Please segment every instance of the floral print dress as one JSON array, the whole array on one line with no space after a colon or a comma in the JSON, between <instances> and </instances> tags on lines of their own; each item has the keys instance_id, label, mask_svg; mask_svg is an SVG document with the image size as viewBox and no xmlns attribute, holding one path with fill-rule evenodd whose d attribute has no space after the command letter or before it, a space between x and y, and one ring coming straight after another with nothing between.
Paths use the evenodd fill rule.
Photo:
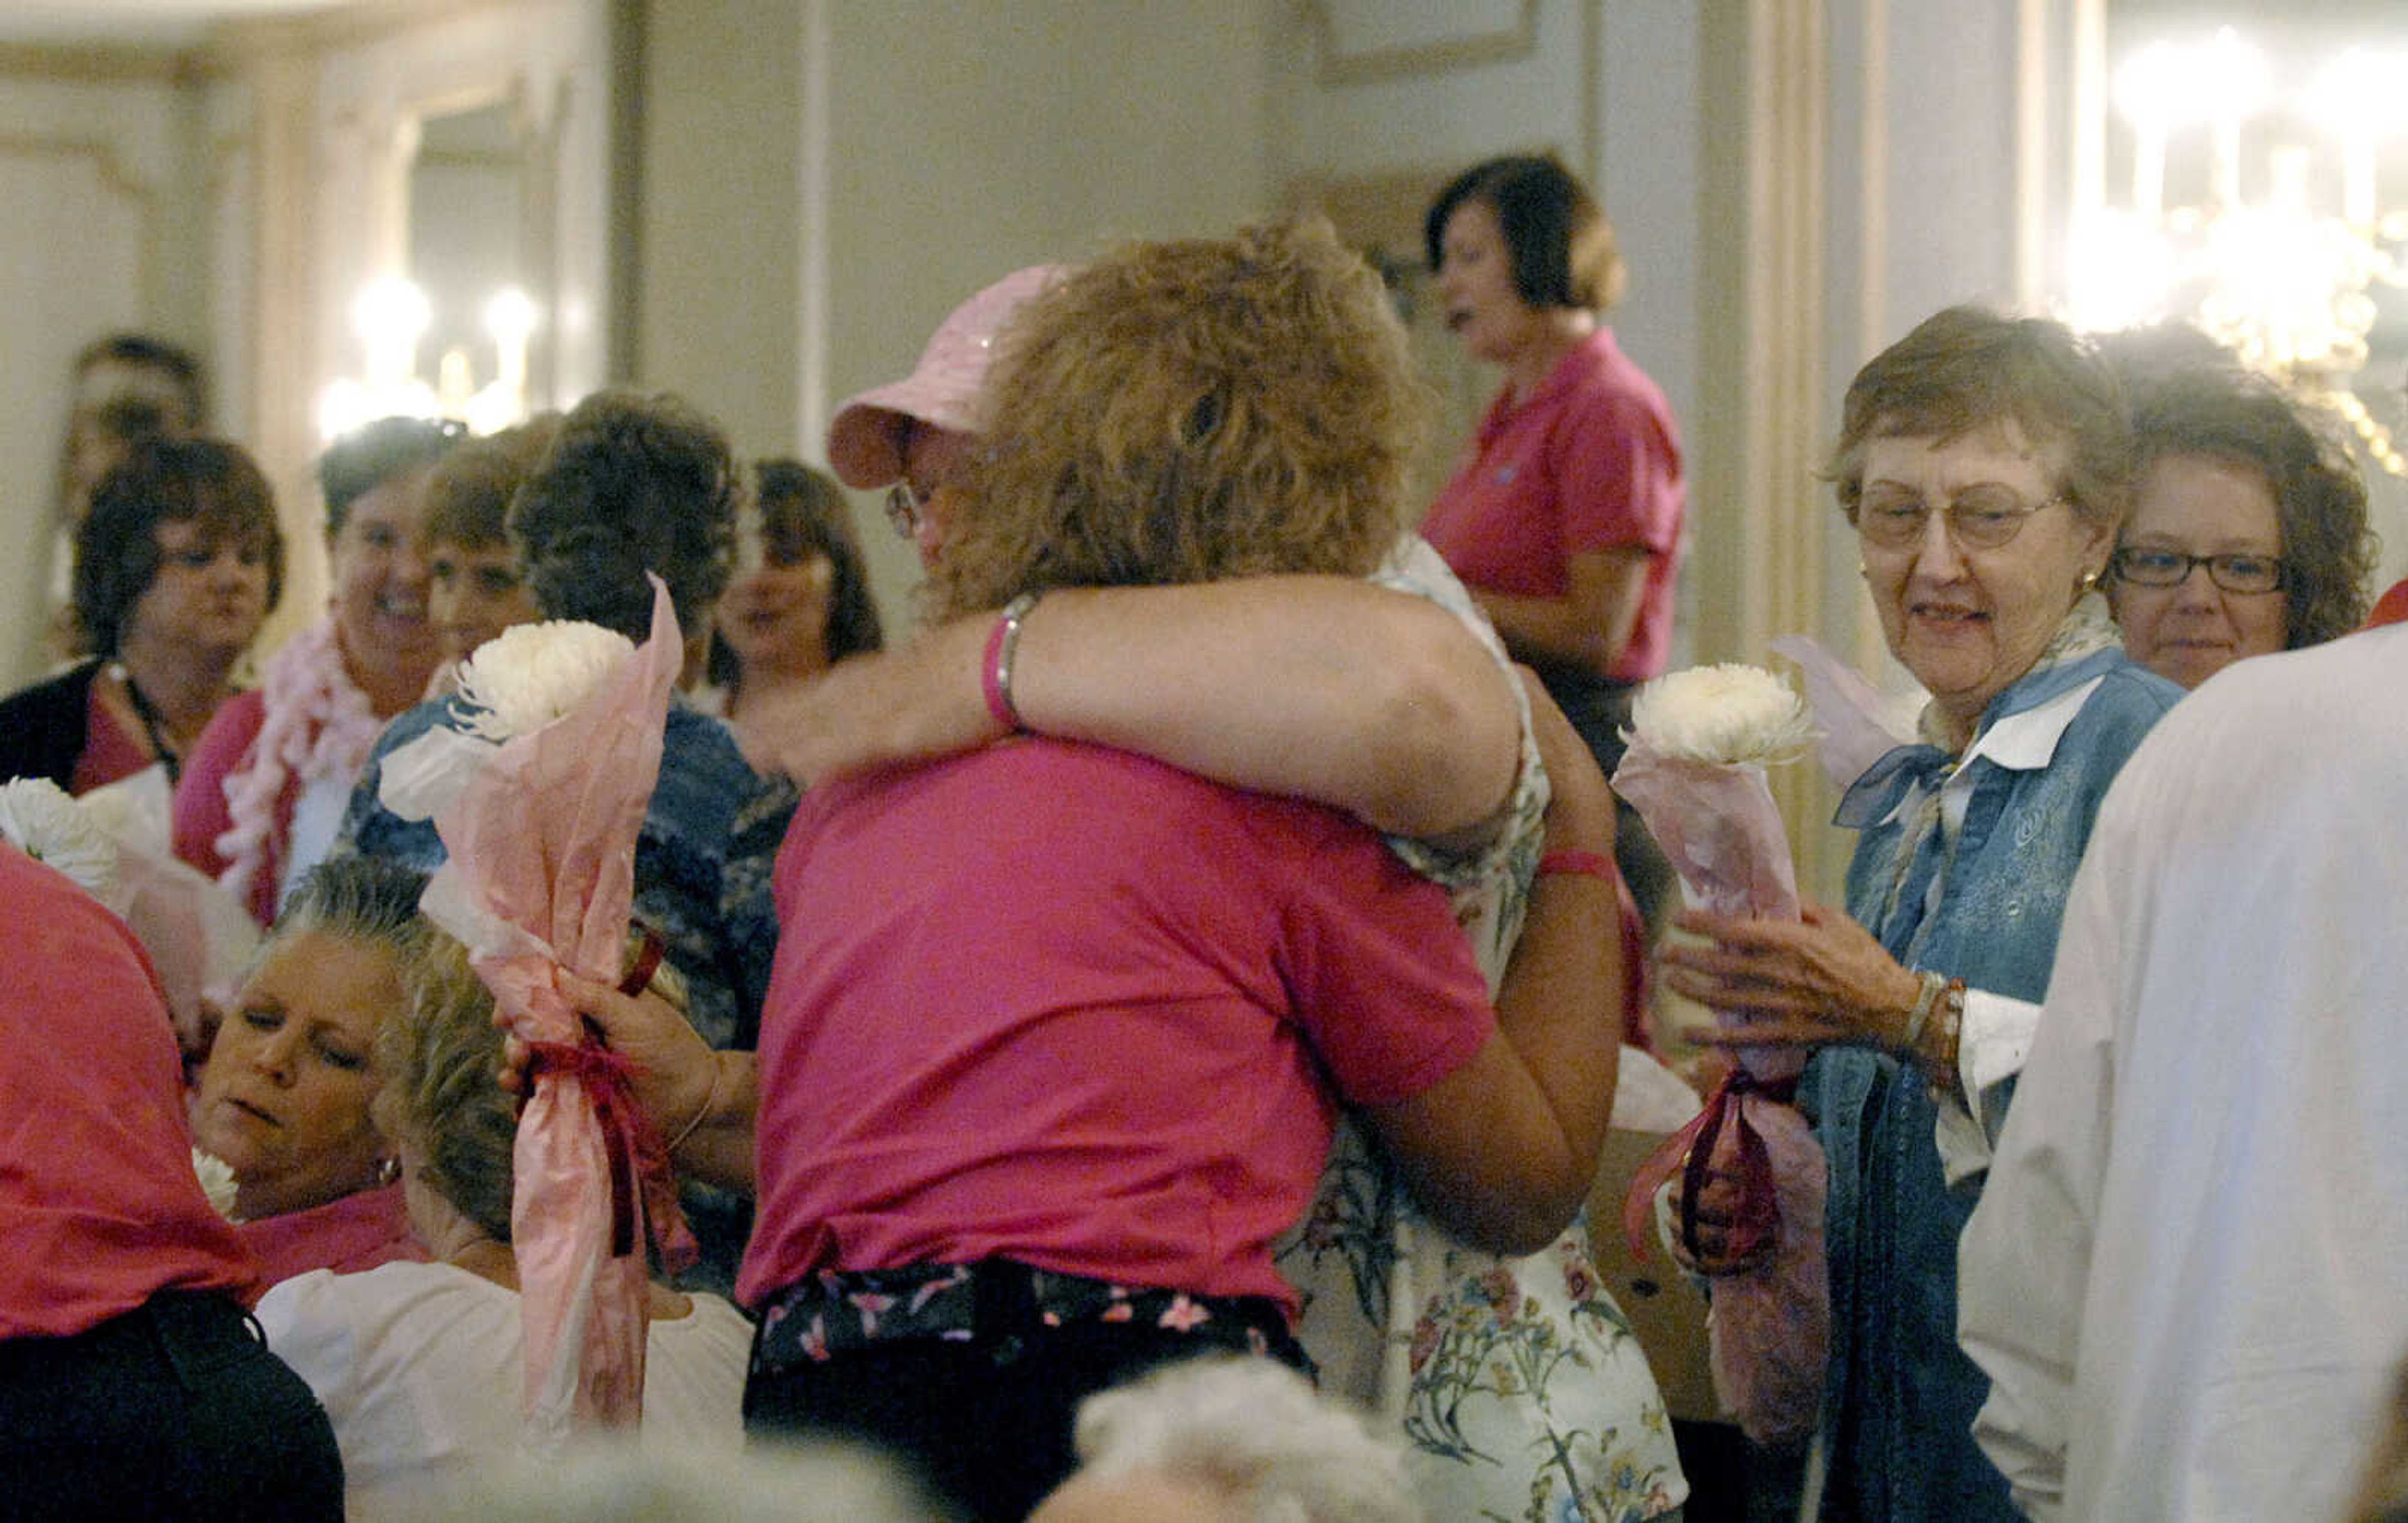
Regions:
<instances>
[{"instance_id":1,"label":"floral print dress","mask_svg":"<svg viewBox=\"0 0 2408 1523\"><path fill-rule=\"evenodd\" d=\"M1416 1490L1431 1518L1526 1523L1623 1523L1672 1514L1687 1497L1664 1402L1634 1332L1590 1261L1585 1214L1543 1252L1511 1259L1461 1245L1420 1214L1375 1148L1352 1122L1341 1126L1312 1211L1280 1246L1278 1262L1305 1299L1298 1336L1319 1367L1324 1390L1362 1403L1398 1427ZM1526 722L1522 778L1497 841L1472 860L1446 858L1417 841L1391 842L1409 866L1448 887L1494 992L1518 937L1541 849L1547 785ZM1505 657L1457 582L1416 539L1375 580L1436 600L1466 618L1503 663Z\"/></svg>"}]
</instances>

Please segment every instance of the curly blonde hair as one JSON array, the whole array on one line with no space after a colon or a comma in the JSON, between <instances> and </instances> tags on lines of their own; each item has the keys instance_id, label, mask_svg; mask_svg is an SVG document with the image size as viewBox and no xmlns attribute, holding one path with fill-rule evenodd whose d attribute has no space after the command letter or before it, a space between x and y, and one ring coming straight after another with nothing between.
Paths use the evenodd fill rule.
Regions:
<instances>
[{"instance_id":1,"label":"curly blonde hair","mask_svg":"<svg viewBox=\"0 0 2408 1523\"><path fill-rule=\"evenodd\" d=\"M1379 277L1316 219L1244 229L1230 239L1137 243L1094 263L1033 298L1011 319L988 380L992 446L963 483L968 498L954 514L926 593L939 617L992 608L1025 591L1058 586L1173 584L1278 572L1369 573L1398 537L1405 472L1426 407Z\"/></svg>"}]
</instances>

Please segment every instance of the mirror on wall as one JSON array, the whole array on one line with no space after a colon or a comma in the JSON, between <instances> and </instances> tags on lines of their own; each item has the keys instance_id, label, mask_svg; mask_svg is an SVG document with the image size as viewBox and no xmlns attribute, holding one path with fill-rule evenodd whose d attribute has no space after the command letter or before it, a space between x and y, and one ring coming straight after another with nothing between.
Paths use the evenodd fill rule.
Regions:
<instances>
[{"instance_id":1,"label":"mirror on wall","mask_svg":"<svg viewBox=\"0 0 2408 1523\"><path fill-rule=\"evenodd\" d=\"M408 184L408 267L429 302L424 352L437 358L456 352L467 356L484 380L494 369L484 308L497 291L523 286L522 236L523 157L512 112L507 102L495 101L478 108L423 118Z\"/></svg>"},{"instance_id":2,"label":"mirror on wall","mask_svg":"<svg viewBox=\"0 0 2408 1523\"><path fill-rule=\"evenodd\" d=\"M513 102L502 98L468 108L422 116L407 185L407 268L424 303L424 323L418 353L446 414L466 418L482 431L523 416L528 405L528 354L537 312L528 294L526 147Z\"/></svg>"}]
</instances>

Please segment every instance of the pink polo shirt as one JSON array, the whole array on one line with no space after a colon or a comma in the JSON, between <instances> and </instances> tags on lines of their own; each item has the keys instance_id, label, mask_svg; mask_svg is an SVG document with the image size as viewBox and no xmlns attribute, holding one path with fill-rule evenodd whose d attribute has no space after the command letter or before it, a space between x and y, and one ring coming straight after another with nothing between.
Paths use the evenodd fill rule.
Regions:
<instances>
[{"instance_id":1,"label":"pink polo shirt","mask_svg":"<svg viewBox=\"0 0 2408 1523\"><path fill-rule=\"evenodd\" d=\"M1568 591L1567 559L1573 554L1637 545L1650 553L1633 632L1610 675L1624 682L1660 675L1668 654L1686 498L1679 438L1669 406L1656 384L1619 351L1609 330L1601 327L1567 354L1531 394L1517 405L1501 393L1483 418L1465 464L1434 502L1420 529L1462 581L1474 589L1522 596L1560 597Z\"/></svg>"},{"instance_id":2,"label":"pink polo shirt","mask_svg":"<svg viewBox=\"0 0 2408 1523\"><path fill-rule=\"evenodd\" d=\"M1496 1028L1480 974L1441 890L1406 871L1366 826L1313 805L1225 788L1123 752L1029 737L922 769L815 788L799 809L775 870L781 933L762 1029L757 1222L738 1290L753 1305L818 1269L867 1270L997 1257L1120 1283L1296 1303L1269 1252L1312 1200L1340 1099L1376 1103L1410 1099L1468 1061Z\"/></svg>"}]
</instances>

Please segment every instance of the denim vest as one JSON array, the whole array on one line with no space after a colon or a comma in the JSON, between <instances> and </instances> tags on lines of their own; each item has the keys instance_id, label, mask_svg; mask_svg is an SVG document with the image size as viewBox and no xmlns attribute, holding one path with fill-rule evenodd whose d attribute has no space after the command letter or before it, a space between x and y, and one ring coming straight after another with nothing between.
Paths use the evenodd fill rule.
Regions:
<instances>
[{"instance_id":1,"label":"denim vest","mask_svg":"<svg viewBox=\"0 0 2408 1523\"><path fill-rule=\"evenodd\" d=\"M1894 1520L2016 1519L2005 1481L1980 1452L1969 1430L1988 1384L1956 1343L1956 1244L1976 1193L1946 1187L1935 1141L1936 1104L1918 1073L1886 1054L1836 1046L1818 1051L1802 1076L1798 1103L1814 1122L1829 1170L1827 1230L1832 1327L1824 1427L1831 1446L1829 1498L1842 1516ZM2044 996L2065 900L2101 799L2125 760L2183 691L2109 650L2030 674L1994 699L1976 732L2099 678L2044 767L2019 770L1978 757L1966 764L1971 788L1953 860L1942 864L1935 832L1914 861L1920 813L1910 806L1863 830L1847 876L1848 908L1901 963L1962 978L1966 985L2036 1004ZM1944 871L1945 882L1926 925L1928 882Z\"/></svg>"}]
</instances>

